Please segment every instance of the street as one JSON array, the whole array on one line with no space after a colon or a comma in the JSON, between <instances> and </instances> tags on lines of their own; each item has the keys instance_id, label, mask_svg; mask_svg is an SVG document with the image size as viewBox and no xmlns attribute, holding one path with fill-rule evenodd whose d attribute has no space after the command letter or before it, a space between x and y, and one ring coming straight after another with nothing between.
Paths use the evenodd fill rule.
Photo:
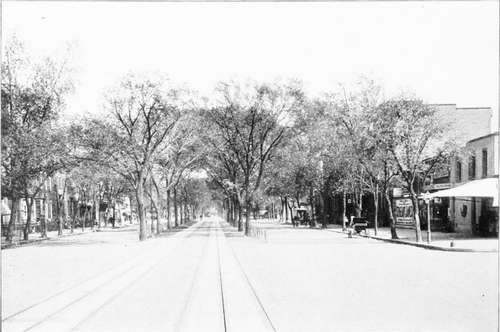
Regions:
<instances>
[{"instance_id":1,"label":"street","mask_svg":"<svg viewBox=\"0 0 500 332\"><path fill-rule=\"evenodd\" d=\"M123 229L85 234L2 251L3 288L2 323L4 331L298 331L496 331L498 303L498 253L459 253L428 250L356 237L352 238L326 230L282 228L270 231L265 238L243 237L217 217L210 217L188 227L145 242L137 242L135 228Z\"/></svg>"}]
</instances>

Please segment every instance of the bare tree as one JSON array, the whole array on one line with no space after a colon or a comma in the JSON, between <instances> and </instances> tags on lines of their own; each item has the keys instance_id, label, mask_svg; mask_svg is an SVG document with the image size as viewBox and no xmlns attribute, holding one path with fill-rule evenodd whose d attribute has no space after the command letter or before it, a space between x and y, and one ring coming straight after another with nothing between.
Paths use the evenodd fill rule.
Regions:
<instances>
[{"instance_id":1,"label":"bare tree","mask_svg":"<svg viewBox=\"0 0 500 332\"><path fill-rule=\"evenodd\" d=\"M88 152L87 158L94 160L112 169L129 182L134 189L137 204L139 221L139 237L141 241L146 239L146 218L144 204L145 185L150 175L149 171L159 154L168 147L168 137L172 134L185 106L181 97L181 90L167 85L165 79L142 77L130 74L124 78L116 88L108 92L107 96L106 109L110 116L105 119L88 120L85 128L81 128L81 140Z\"/></svg>"},{"instance_id":2,"label":"bare tree","mask_svg":"<svg viewBox=\"0 0 500 332\"><path fill-rule=\"evenodd\" d=\"M208 121L216 128L224 143L224 147L233 153L242 173L242 187L244 204L246 212L245 229L245 234L249 235L250 221L250 209L253 195L260 185L266 164L282 141L287 132L287 117L291 115L291 110L301 106L303 99L302 91L295 85L250 85L244 86L232 83L221 83L217 90L221 97L219 105L206 111Z\"/></svg>"},{"instance_id":3,"label":"bare tree","mask_svg":"<svg viewBox=\"0 0 500 332\"><path fill-rule=\"evenodd\" d=\"M379 105L383 102L382 88L373 81L365 78L360 80L354 92L350 93L343 87L332 105L338 109L336 120L343 129L344 141L349 150L346 156L352 165L358 165L359 170L353 173L356 182L373 194L374 212L374 225L375 235L377 235L378 227L379 193L383 193L389 209L391 234L392 238L397 239L396 227L392 213L392 204L389 194L389 189L398 171L391 158L385 142L387 134L384 121L385 115L380 113Z\"/></svg>"},{"instance_id":4,"label":"bare tree","mask_svg":"<svg viewBox=\"0 0 500 332\"><path fill-rule=\"evenodd\" d=\"M385 134L384 139L381 143L385 145L403 181L404 186L410 194L413 206L416 231L416 239L419 243L422 239L420 223L417 186L421 180L426 178L428 174L441 164L445 163L455 146L442 140L445 127L436 115L436 109L417 99L398 98L400 99L390 100L380 105L379 115L384 117L384 124L381 128Z\"/></svg>"}]
</instances>

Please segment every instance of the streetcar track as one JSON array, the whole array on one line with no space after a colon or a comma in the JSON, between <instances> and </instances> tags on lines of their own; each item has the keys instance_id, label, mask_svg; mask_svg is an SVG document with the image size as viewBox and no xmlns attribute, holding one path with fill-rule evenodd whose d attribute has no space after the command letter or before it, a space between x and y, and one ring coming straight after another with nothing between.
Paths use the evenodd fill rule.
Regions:
<instances>
[{"instance_id":1,"label":"streetcar track","mask_svg":"<svg viewBox=\"0 0 500 332\"><path fill-rule=\"evenodd\" d=\"M205 261L209 251L207 248L215 233L216 248L217 254L218 274L224 332L228 330L226 313L225 292L225 288L223 276L221 254L221 243L218 241L225 240L224 229L220 222L211 221L209 227L206 226L209 221L202 221L197 228L195 223L192 228L188 228L189 232L179 239L184 239L196 236L196 232L205 229L211 230L206 237L196 264L183 305L177 315L177 319L174 325L174 331L180 331L185 322L187 312L193 300L193 296L198 285L200 277L199 274L201 267ZM112 274L112 276L85 293L64 306L44 317L23 331L29 331L48 321L84 299L95 294L95 293L114 280L117 275L125 275L136 269L146 268L146 271L138 271L139 275L134 278L118 289L112 292L113 294L109 297L105 297L105 301L77 322L69 331L73 331L79 328L104 307L109 305L122 295L126 294L138 280L142 279L160 266L160 263L164 262L184 242L180 242L170 249L168 254L160 257L149 266L145 265L134 265L148 255L146 254L134 260L130 267ZM230 250L244 279L245 282L250 289L262 312L272 331L277 331L272 321L261 300L230 243L226 243ZM43 300L6 317L2 322L7 321L33 308L51 300L82 285L78 284L73 287L69 287ZM109 272L123 264L119 264L105 271L105 274ZM99 276L97 275L90 280L94 280Z\"/></svg>"},{"instance_id":2,"label":"streetcar track","mask_svg":"<svg viewBox=\"0 0 500 332\"><path fill-rule=\"evenodd\" d=\"M128 263L120 263L120 264L112 265L114 266L107 269L103 272L99 272L93 275L88 279L84 281L80 281L60 291L22 309L16 312L9 315L2 319L2 322L9 320L37 306L47 302L58 296L59 296L92 281L101 276L122 266ZM113 277L124 272L120 270L120 273L113 274L112 278ZM140 259L135 259L134 262L138 260ZM129 262L128 264L133 264ZM139 257L142 258L143 256Z\"/></svg>"},{"instance_id":3,"label":"streetcar track","mask_svg":"<svg viewBox=\"0 0 500 332\"><path fill-rule=\"evenodd\" d=\"M0 321L4 322L7 321L35 307L45 303L59 296L91 282L96 279L123 266L130 265L132 269L136 263L142 261L150 255L146 253L136 258L132 261L126 261L116 264L109 268L94 274L88 278L82 281L79 281L67 287L24 308L5 317ZM118 271L109 277L112 279L118 275L128 272L131 269L126 269L125 271L121 270Z\"/></svg>"},{"instance_id":4,"label":"streetcar track","mask_svg":"<svg viewBox=\"0 0 500 332\"><path fill-rule=\"evenodd\" d=\"M218 223L216 231L217 252L218 262L218 266L219 278L221 297L222 312L224 325L224 332L227 332L226 315L224 294L222 276L221 266L220 249L219 237L220 227L220 223Z\"/></svg>"},{"instance_id":5,"label":"streetcar track","mask_svg":"<svg viewBox=\"0 0 500 332\"><path fill-rule=\"evenodd\" d=\"M65 306L46 316L34 324L25 329L24 331L28 331L31 330L36 327L45 322L56 315L62 312L73 305L79 302L87 297L91 295L97 290L101 288L105 285L110 283L110 282L114 281L114 278L111 278L100 284L86 293L67 304ZM137 266L133 266L128 269L122 272L124 274L128 273L130 271L135 268Z\"/></svg>"},{"instance_id":6,"label":"streetcar track","mask_svg":"<svg viewBox=\"0 0 500 332\"><path fill-rule=\"evenodd\" d=\"M114 295L109 298L103 303L82 319L72 328L68 331L75 331L86 322L89 318L93 316L103 308L110 304L114 301L120 296L124 295L133 288L129 287L136 282L160 267L160 263L163 263L167 257L179 247L181 244L180 242L169 254L161 258L157 261L149 268L144 272L127 284L121 288ZM187 234L186 238L189 238L191 234Z\"/></svg>"},{"instance_id":7,"label":"streetcar track","mask_svg":"<svg viewBox=\"0 0 500 332\"><path fill-rule=\"evenodd\" d=\"M210 240L210 236L208 236L205 241L203 246L201 254L200 254L191 280L187 295L184 302L182 307L179 313L173 329L175 331L180 331L180 326L181 328L183 323L186 312L192 299L196 282L199 279L198 274L202 264L208 253L207 248Z\"/></svg>"},{"instance_id":8,"label":"streetcar track","mask_svg":"<svg viewBox=\"0 0 500 332\"><path fill-rule=\"evenodd\" d=\"M123 265L131 265L124 270L120 270L113 274L103 282L94 287L61 308L45 316L34 324L23 330L28 331L38 326L63 311L94 293L95 291L100 289L104 286L114 281L116 276L120 275L124 275L135 269L140 268L135 263L142 262L144 258L151 256L147 253L135 259L130 263L122 264L118 264L102 272L95 275L90 279L83 283L79 283L58 292L44 299L21 310L8 316L1 321L3 323L27 311L43 304L59 296L69 292L79 287L96 279L100 276L116 269ZM187 229L189 233L184 236L187 237L193 232L199 228L195 226ZM148 270L140 275L146 274L155 267L155 263ZM165 257L160 257L158 261L162 260Z\"/></svg>"},{"instance_id":9,"label":"streetcar track","mask_svg":"<svg viewBox=\"0 0 500 332\"><path fill-rule=\"evenodd\" d=\"M278 331L277 330L272 322L270 317L261 300L251 282L235 252L233 247L231 246L229 242L226 242L228 247L231 249L232 256L233 256L240 270L243 275L247 285L248 285L251 290L265 317L271 328L274 332Z\"/></svg>"}]
</instances>

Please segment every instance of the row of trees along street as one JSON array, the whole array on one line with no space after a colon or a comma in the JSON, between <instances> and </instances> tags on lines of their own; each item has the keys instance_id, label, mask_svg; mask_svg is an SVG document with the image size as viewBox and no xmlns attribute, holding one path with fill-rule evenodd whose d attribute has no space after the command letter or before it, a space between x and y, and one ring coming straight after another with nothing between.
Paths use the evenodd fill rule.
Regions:
<instances>
[{"instance_id":1,"label":"row of trees along street","mask_svg":"<svg viewBox=\"0 0 500 332\"><path fill-rule=\"evenodd\" d=\"M24 198L28 207L23 239L30 237L31 205L38 196L47 200L55 196L57 229L61 235L64 226L72 230L77 225L101 226L99 208L103 200L111 204L115 221L115 205L130 196L139 222L139 240L192 220L214 201L221 202L228 222L249 235L251 211L267 208L272 218L288 219L293 214L292 204L305 201L310 205L314 221L320 221L323 227L332 222L346 223L346 197L352 197L358 217L362 215L369 195L374 211L375 232L381 216L389 221L393 237L397 237L392 208L391 188L404 186L410 194L414 206L417 238L421 240L416 183L445 162L456 149L444 136L447 127L437 119L436 110L415 96L385 97L381 86L363 77L356 86L341 86L333 91L314 98L307 95L299 81L292 80L269 83L225 81L218 84L209 98L201 97L195 92L175 84L160 74L127 74L113 87L104 92L103 108L69 122L63 115L67 107L64 101L76 88L68 54L61 60L50 58L36 62L27 58L20 42L14 39L6 44L2 64L2 195L12 202L6 240L12 240L19 211L19 201ZM72 199L68 209L60 200L69 193ZM335 215L330 211L333 204L342 213ZM47 224L44 220L42 236L46 235Z\"/></svg>"}]
</instances>

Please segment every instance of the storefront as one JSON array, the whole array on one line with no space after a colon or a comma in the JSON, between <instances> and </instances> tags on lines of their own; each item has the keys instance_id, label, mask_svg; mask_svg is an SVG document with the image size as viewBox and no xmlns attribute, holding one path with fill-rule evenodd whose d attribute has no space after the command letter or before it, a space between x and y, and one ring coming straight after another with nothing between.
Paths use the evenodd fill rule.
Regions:
<instances>
[{"instance_id":1,"label":"storefront","mask_svg":"<svg viewBox=\"0 0 500 332\"><path fill-rule=\"evenodd\" d=\"M498 177L492 177L471 181L453 188L436 192L431 194L434 199L439 198L444 199L450 197L452 201L454 213L454 221L455 231L467 233L480 236L494 236L498 235Z\"/></svg>"}]
</instances>

